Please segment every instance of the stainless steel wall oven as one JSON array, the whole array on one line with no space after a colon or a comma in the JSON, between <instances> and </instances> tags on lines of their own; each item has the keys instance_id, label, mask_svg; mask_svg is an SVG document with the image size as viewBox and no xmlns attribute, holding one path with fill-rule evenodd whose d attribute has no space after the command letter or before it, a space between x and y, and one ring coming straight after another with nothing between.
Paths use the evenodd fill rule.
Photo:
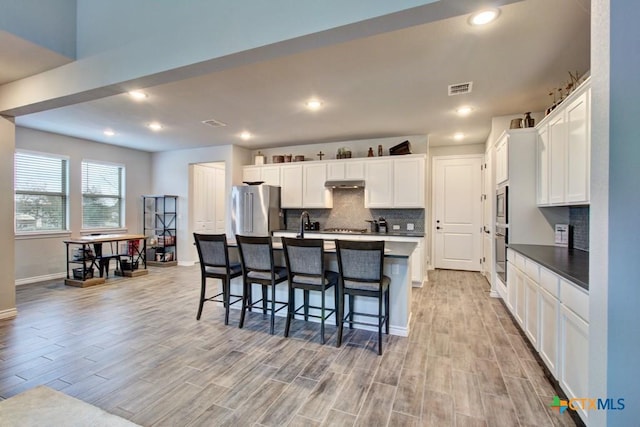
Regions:
<instances>
[{"instance_id":1,"label":"stainless steel wall oven","mask_svg":"<svg viewBox=\"0 0 640 427\"><path fill-rule=\"evenodd\" d=\"M495 241L495 263L496 273L503 283L506 284L506 271L507 267L506 258L506 250L508 242L508 186L501 186L496 192L496 216L494 237Z\"/></svg>"}]
</instances>

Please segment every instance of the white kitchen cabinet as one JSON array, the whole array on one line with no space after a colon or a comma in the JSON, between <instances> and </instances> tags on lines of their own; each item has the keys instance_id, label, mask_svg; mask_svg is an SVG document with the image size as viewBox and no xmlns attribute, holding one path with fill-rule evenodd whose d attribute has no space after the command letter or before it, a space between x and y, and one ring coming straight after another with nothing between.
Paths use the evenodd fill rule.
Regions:
<instances>
[{"instance_id":1,"label":"white kitchen cabinet","mask_svg":"<svg viewBox=\"0 0 640 427\"><path fill-rule=\"evenodd\" d=\"M567 131L567 159L566 192L566 203L571 204L589 203L590 155L590 116L589 112L590 104L590 90L587 90L568 104L566 109Z\"/></svg>"},{"instance_id":2,"label":"white kitchen cabinet","mask_svg":"<svg viewBox=\"0 0 640 427\"><path fill-rule=\"evenodd\" d=\"M302 208L332 208L332 191L324 186L327 179L327 167L326 163L313 162L313 163L304 164L302 168L303 174Z\"/></svg>"},{"instance_id":3,"label":"white kitchen cabinet","mask_svg":"<svg viewBox=\"0 0 640 427\"><path fill-rule=\"evenodd\" d=\"M424 208L425 204L425 158L421 156L419 157L401 157L393 160L393 208Z\"/></svg>"},{"instance_id":4,"label":"white kitchen cabinet","mask_svg":"<svg viewBox=\"0 0 640 427\"><path fill-rule=\"evenodd\" d=\"M303 169L302 164L292 164L280 166L281 194L281 208L303 208Z\"/></svg>"},{"instance_id":5,"label":"white kitchen cabinet","mask_svg":"<svg viewBox=\"0 0 640 427\"><path fill-rule=\"evenodd\" d=\"M356 179L365 179L365 162L360 160L339 160L341 161L327 162L327 180Z\"/></svg>"},{"instance_id":6,"label":"white kitchen cabinet","mask_svg":"<svg viewBox=\"0 0 640 427\"><path fill-rule=\"evenodd\" d=\"M269 165L271 166L261 166L261 179L265 184L275 186L280 186L281 180L281 171L279 166L275 166Z\"/></svg>"},{"instance_id":7,"label":"white kitchen cabinet","mask_svg":"<svg viewBox=\"0 0 640 427\"><path fill-rule=\"evenodd\" d=\"M261 166L245 166L243 169L243 182L255 182L262 181L261 170Z\"/></svg>"},{"instance_id":8,"label":"white kitchen cabinet","mask_svg":"<svg viewBox=\"0 0 640 427\"><path fill-rule=\"evenodd\" d=\"M549 204L549 151L548 126L544 126L539 130L537 144L537 166L536 170L537 176L537 204L543 206Z\"/></svg>"},{"instance_id":9,"label":"white kitchen cabinet","mask_svg":"<svg viewBox=\"0 0 640 427\"><path fill-rule=\"evenodd\" d=\"M516 284L518 280L516 276L518 271L510 260L507 264L507 295L506 304L509 310L512 314L515 312L517 292Z\"/></svg>"},{"instance_id":10,"label":"white kitchen cabinet","mask_svg":"<svg viewBox=\"0 0 640 427\"><path fill-rule=\"evenodd\" d=\"M531 343L536 350L538 349L539 310L538 311L539 296L538 298L539 289L538 285L534 280L527 276L523 278L524 286L525 306L526 304L525 318L523 324L525 332Z\"/></svg>"},{"instance_id":11,"label":"white kitchen cabinet","mask_svg":"<svg viewBox=\"0 0 640 427\"><path fill-rule=\"evenodd\" d=\"M588 323L569 308L565 304L561 304L560 311L560 332L559 381L560 385L569 399L590 396L588 385L589 372L588 370L589 336ZM587 412L581 407L577 412L586 423L587 417Z\"/></svg>"},{"instance_id":12,"label":"white kitchen cabinet","mask_svg":"<svg viewBox=\"0 0 640 427\"><path fill-rule=\"evenodd\" d=\"M393 207L393 192L394 188L393 179L393 163L391 159L378 159L366 161L365 169L365 208L389 208Z\"/></svg>"},{"instance_id":13,"label":"white kitchen cabinet","mask_svg":"<svg viewBox=\"0 0 640 427\"><path fill-rule=\"evenodd\" d=\"M268 185L279 186L280 184L280 167L275 165L271 165L267 166L247 166L243 167L243 182L257 182L261 181Z\"/></svg>"},{"instance_id":14,"label":"white kitchen cabinet","mask_svg":"<svg viewBox=\"0 0 640 427\"><path fill-rule=\"evenodd\" d=\"M591 125L590 98L590 81L587 80L558 106L555 110L542 120L536 128L538 132L538 151L537 174L538 179L537 194L537 202L539 206L559 206L588 204L590 200L590 129Z\"/></svg>"},{"instance_id":15,"label":"white kitchen cabinet","mask_svg":"<svg viewBox=\"0 0 640 427\"><path fill-rule=\"evenodd\" d=\"M558 357L558 332L559 312L560 304L558 298L551 294L541 287L538 294L539 300L539 316L540 320L539 329L539 343L538 348L540 356L551 373L557 377L558 367L557 363Z\"/></svg>"},{"instance_id":16,"label":"white kitchen cabinet","mask_svg":"<svg viewBox=\"0 0 640 427\"><path fill-rule=\"evenodd\" d=\"M565 116L560 114L549 122L548 130L549 150L549 204L563 204L565 200L566 157L567 136Z\"/></svg>"},{"instance_id":17,"label":"white kitchen cabinet","mask_svg":"<svg viewBox=\"0 0 640 427\"><path fill-rule=\"evenodd\" d=\"M509 156L508 135L504 134L496 143L495 158L495 167L496 185L503 183L509 179Z\"/></svg>"}]
</instances>

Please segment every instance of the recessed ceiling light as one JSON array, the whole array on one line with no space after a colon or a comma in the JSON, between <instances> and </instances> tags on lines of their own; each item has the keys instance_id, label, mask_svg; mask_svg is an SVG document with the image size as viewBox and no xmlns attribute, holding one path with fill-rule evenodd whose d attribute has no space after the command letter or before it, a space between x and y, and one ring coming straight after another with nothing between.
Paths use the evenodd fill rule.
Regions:
<instances>
[{"instance_id":1,"label":"recessed ceiling light","mask_svg":"<svg viewBox=\"0 0 640 427\"><path fill-rule=\"evenodd\" d=\"M246 141L247 140L248 140L252 137L251 133L247 131L243 131L240 135L240 138Z\"/></svg>"},{"instance_id":2,"label":"recessed ceiling light","mask_svg":"<svg viewBox=\"0 0 640 427\"><path fill-rule=\"evenodd\" d=\"M107 129L103 131L103 133L105 136L109 136L110 137L115 135L115 133L114 131L110 129Z\"/></svg>"},{"instance_id":3,"label":"recessed ceiling light","mask_svg":"<svg viewBox=\"0 0 640 427\"><path fill-rule=\"evenodd\" d=\"M310 110L315 111L321 108L323 104L322 101L321 101L317 99L312 99L306 102L306 107Z\"/></svg>"},{"instance_id":4,"label":"recessed ceiling light","mask_svg":"<svg viewBox=\"0 0 640 427\"><path fill-rule=\"evenodd\" d=\"M147 94L141 91L131 91L127 93L133 98L137 100L143 100L147 98L148 96Z\"/></svg>"},{"instance_id":5,"label":"recessed ceiling light","mask_svg":"<svg viewBox=\"0 0 640 427\"><path fill-rule=\"evenodd\" d=\"M498 17L500 13L499 9L488 9L476 13L472 15L469 20L470 25L479 26L487 24L493 21Z\"/></svg>"},{"instance_id":6,"label":"recessed ceiling light","mask_svg":"<svg viewBox=\"0 0 640 427\"><path fill-rule=\"evenodd\" d=\"M453 137L456 141L460 141L464 139L465 136L464 133L460 132L456 133L455 133Z\"/></svg>"},{"instance_id":7,"label":"recessed ceiling light","mask_svg":"<svg viewBox=\"0 0 640 427\"><path fill-rule=\"evenodd\" d=\"M156 122L152 122L147 125L148 128L154 131L158 131L162 129L163 127L160 123Z\"/></svg>"},{"instance_id":8,"label":"recessed ceiling light","mask_svg":"<svg viewBox=\"0 0 640 427\"><path fill-rule=\"evenodd\" d=\"M467 106L461 106L463 107L459 107L456 111L459 115L464 116L469 115L473 110L471 107Z\"/></svg>"}]
</instances>

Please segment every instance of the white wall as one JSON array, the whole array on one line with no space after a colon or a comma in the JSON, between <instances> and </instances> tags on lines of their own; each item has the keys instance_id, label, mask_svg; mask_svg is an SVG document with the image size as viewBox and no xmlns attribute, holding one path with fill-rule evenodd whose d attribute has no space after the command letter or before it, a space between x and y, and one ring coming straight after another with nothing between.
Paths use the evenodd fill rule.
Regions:
<instances>
[{"instance_id":1,"label":"white wall","mask_svg":"<svg viewBox=\"0 0 640 427\"><path fill-rule=\"evenodd\" d=\"M178 195L177 237L178 264L185 265L193 264L197 259L197 253L193 245L193 224L190 224L189 199L190 165L200 163L225 162L226 180L226 201L230 200L231 185L242 183L242 165L249 163L250 156L248 150L230 145L193 149L181 150L154 153L152 157L153 172L152 185L152 191L157 194ZM229 202L227 204L227 218L230 218ZM227 220L227 233L230 233L230 224Z\"/></svg>"},{"instance_id":2,"label":"white wall","mask_svg":"<svg viewBox=\"0 0 640 427\"><path fill-rule=\"evenodd\" d=\"M33 282L62 276L66 271L65 245L62 241L71 236L78 237L82 232L81 202L81 162L86 159L124 164L126 181L125 196L125 231L133 233L142 233L142 206L141 195L151 192L151 157L149 153L21 127L16 127L16 148L46 153L69 156L69 226L70 234L56 235L17 236L15 240L15 279L18 284Z\"/></svg>"},{"instance_id":3,"label":"white wall","mask_svg":"<svg viewBox=\"0 0 640 427\"><path fill-rule=\"evenodd\" d=\"M14 187L13 182L15 138L15 127L12 120L0 116L0 196L4 202L0 204L0 242L12 242L14 237L13 219L14 215ZM16 306L14 282L14 274L15 268L14 259L15 253L12 247L3 251L0 260L0 319L12 317L16 314L15 306Z\"/></svg>"},{"instance_id":4,"label":"white wall","mask_svg":"<svg viewBox=\"0 0 640 427\"><path fill-rule=\"evenodd\" d=\"M427 153L428 147L428 135L411 135L404 136L366 139L304 145L298 145L264 149L258 150L253 150L251 153L252 158L250 163L253 164L253 158L259 151L266 156L266 163L272 163L272 156L290 154L294 156L299 155L304 155L307 161L320 159L317 155L321 150L324 153L323 160L327 160L336 159L338 148L348 148L352 153L352 158L367 157L368 148L372 147L376 157L378 154L377 146L382 144L384 156L388 156L390 148L407 140L410 142L413 154Z\"/></svg>"}]
</instances>

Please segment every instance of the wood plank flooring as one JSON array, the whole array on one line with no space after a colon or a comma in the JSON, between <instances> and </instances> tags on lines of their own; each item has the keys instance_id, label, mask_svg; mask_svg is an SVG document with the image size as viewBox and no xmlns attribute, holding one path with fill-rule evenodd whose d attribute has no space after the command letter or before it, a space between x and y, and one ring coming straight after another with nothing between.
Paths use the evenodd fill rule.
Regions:
<instances>
[{"instance_id":1,"label":"wood plank flooring","mask_svg":"<svg viewBox=\"0 0 640 427\"><path fill-rule=\"evenodd\" d=\"M320 345L319 324L295 320L289 338L283 338L284 318L276 319L276 335L268 335L268 318L259 313L249 313L244 330L238 328L239 310L231 310L230 326L225 326L222 306L206 303L201 321L195 321L200 282L199 267L177 267L168 269L150 268L150 275L134 278L110 278L105 285L82 289L65 286L61 280L18 287L18 318L0 322L0 399L5 399L42 383L142 425L175 426L508 426L574 426L567 412L561 416L549 408L554 391L500 302L488 296L488 283L477 273L438 270L430 274L430 281L421 289L414 288L410 338L385 336L384 356L378 357L376 333L346 329L342 347L335 348L335 327L327 326L328 344Z\"/></svg>"}]
</instances>

